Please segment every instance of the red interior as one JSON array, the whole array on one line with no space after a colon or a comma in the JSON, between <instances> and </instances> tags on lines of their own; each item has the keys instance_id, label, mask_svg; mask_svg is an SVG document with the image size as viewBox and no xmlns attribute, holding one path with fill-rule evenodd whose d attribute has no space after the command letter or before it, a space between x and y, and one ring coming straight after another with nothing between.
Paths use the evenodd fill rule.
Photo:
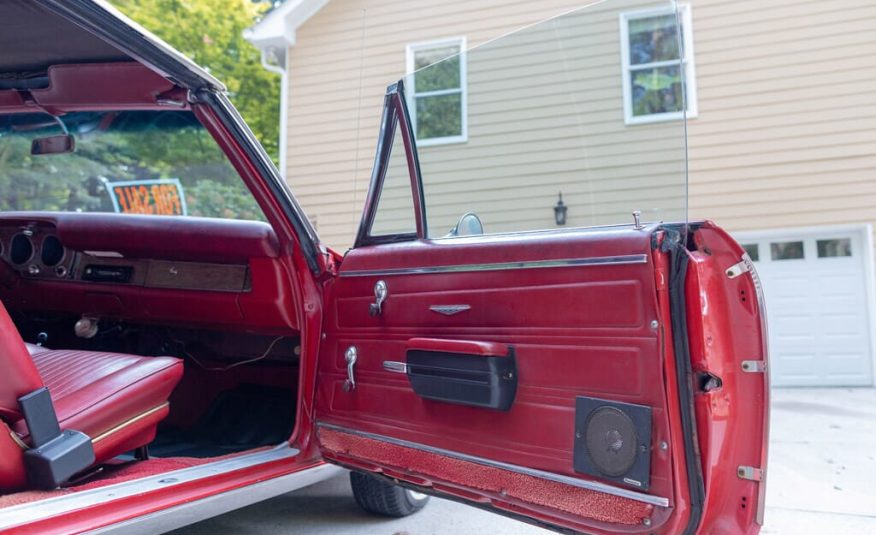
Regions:
<instances>
[{"instance_id":1,"label":"red interior","mask_svg":"<svg viewBox=\"0 0 876 535\"><path fill-rule=\"evenodd\" d=\"M16 90L0 90L0 113L31 112L44 108L56 113L67 111L122 109L154 109L159 106L155 101L161 96L175 101L174 108L184 109L188 107L184 92L176 90L176 86L160 75L138 63L122 63L67 64L51 66L48 71L49 88L30 90L28 99Z\"/></svg>"},{"instance_id":2,"label":"red interior","mask_svg":"<svg viewBox=\"0 0 876 535\"><path fill-rule=\"evenodd\" d=\"M651 260L652 232L627 229L406 243L357 249L346 254L338 279L328 283L325 334L317 384L317 421L496 461L582 479L590 478L573 470L575 396L588 396L649 406L653 411L652 443L671 440L664 376L664 329L654 328L652 321L667 325L658 301L655 268ZM504 412L424 400L414 393L405 375L387 372L381 365L386 360L405 362L406 349L418 338L445 339L453 346L470 341L513 346L518 368L518 393L511 410ZM379 273L384 270L475 264L519 263L550 260L623 257L646 254L647 263L638 263L438 273ZM673 484L673 455L654 447L651 460L651 487L648 493L675 501L678 491ZM345 349L357 346L356 389L347 393L342 386L346 378ZM385 280L389 291L379 316L368 315L376 281ZM470 309L447 317L429 309L432 305L470 305ZM373 456L347 451L345 456L393 469ZM522 491L515 497L538 505L540 491ZM605 511L577 511L583 520L604 520ZM378 272L356 277L358 271Z\"/></svg>"},{"instance_id":3,"label":"red interior","mask_svg":"<svg viewBox=\"0 0 876 535\"><path fill-rule=\"evenodd\" d=\"M79 252L92 250L116 252L129 259L175 260L249 265L252 290L241 292L219 292L156 288L119 284L22 278L14 288L0 290L0 299L10 309L88 313L146 322L220 327L243 331L279 332L298 329L298 321L293 305L295 301L286 258L280 257L277 237L269 225L263 223L188 217L142 216L127 214L9 213L0 215L0 226L26 225L32 222L42 222L53 228L64 245Z\"/></svg>"}]
</instances>

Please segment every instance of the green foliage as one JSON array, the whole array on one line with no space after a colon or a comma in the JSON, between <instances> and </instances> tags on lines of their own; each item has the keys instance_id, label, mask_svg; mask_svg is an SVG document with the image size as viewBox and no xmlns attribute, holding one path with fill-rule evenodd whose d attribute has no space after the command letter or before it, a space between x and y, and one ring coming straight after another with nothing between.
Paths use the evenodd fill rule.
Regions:
<instances>
[{"instance_id":1,"label":"green foliage","mask_svg":"<svg viewBox=\"0 0 876 535\"><path fill-rule=\"evenodd\" d=\"M0 210L95 211L113 211L112 199L104 184L135 180L180 179L187 202L189 215L236 219L264 219L255 201L221 150L206 130L187 112L165 111L106 113L79 112L66 114L62 119L76 139L76 151L67 154L31 155L30 146L32 138L58 133L59 127L29 128L25 125L53 124L43 113L17 117L18 130L10 124L11 119L0 120Z\"/></svg>"},{"instance_id":2,"label":"green foliage","mask_svg":"<svg viewBox=\"0 0 876 535\"><path fill-rule=\"evenodd\" d=\"M128 16L163 39L210 72L227 86L230 98L256 136L276 162L278 157L280 79L278 75L268 72L260 65L260 52L242 37L243 30L255 23L268 7L269 3L246 0L110 0L116 7Z\"/></svg>"}]
</instances>

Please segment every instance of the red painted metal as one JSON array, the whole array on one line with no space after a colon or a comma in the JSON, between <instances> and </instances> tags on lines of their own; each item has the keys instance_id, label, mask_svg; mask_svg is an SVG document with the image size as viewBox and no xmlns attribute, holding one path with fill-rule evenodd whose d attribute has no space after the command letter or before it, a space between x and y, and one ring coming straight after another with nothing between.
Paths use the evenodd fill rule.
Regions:
<instances>
[{"instance_id":1,"label":"red painted metal","mask_svg":"<svg viewBox=\"0 0 876 535\"><path fill-rule=\"evenodd\" d=\"M738 466L749 466L766 471L767 426L769 405L767 373L742 372L741 362L745 360L766 360L765 345L766 332L762 330L762 316L766 311L759 309L757 291L752 276L726 277L725 270L739 262L744 251L726 232L711 223L706 223L695 235L696 250L691 252L691 266L687 283L687 310L692 364L696 372L709 373L721 379L721 387L709 392L701 392L696 395L697 427L706 486L706 500L701 533L758 533L762 519L758 522L761 495L765 492L765 483L742 479L737 474Z\"/></svg>"},{"instance_id":2,"label":"red painted metal","mask_svg":"<svg viewBox=\"0 0 876 535\"><path fill-rule=\"evenodd\" d=\"M325 336L317 383L317 416L323 422L464 454L586 480L590 478L572 470L575 396L583 395L651 406L654 442L678 440L676 404L660 378L666 375L667 332L652 328L652 320L666 326L668 314L661 309L651 252L651 233L627 229L406 243L362 248L349 252L341 265L340 278L327 282ZM382 370L382 360L403 361L411 339L424 338L479 340L514 346L518 372L518 393L511 411L500 412L441 403L418 398L404 376ZM467 264L476 259L479 264L521 263L563 259L630 257L644 256L648 262L485 271L387 274L388 270ZM651 494L669 498L674 511L684 504L686 486L677 485L681 451L674 448L653 450ZM346 375L344 351L351 345L357 346L356 389L348 393L342 388ZM374 284L380 278L386 282L389 294L378 317L367 314ZM600 525L584 518L573 521L546 508L541 512L554 523L577 529L600 530ZM435 305L468 304L471 309L446 317L429 310ZM656 510L651 525L628 529L650 532L660 529L670 515ZM345 276L368 270L373 276ZM529 502L538 503L534 493Z\"/></svg>"},{"instance_id":3,"label":"red painted metal","mask_svg":"<svg viewBox=\"0 0 876 535\"><path fill-rule=\"evenodd\" d=\"M180 321L260 332L300 332L302 346L296 426L290 439L302 452L294 459L257 466L190 484L99 504L23 527L18 532L75 533L104 526L317 465L321 459L314 433L315 416L326 422L489 459L587 480L572 470L574 396L585 395L646 405L653 409L652 494L668 497L671 506L652 510L649 525L619 526L546 506L542 487L532 486L509 499L473 486L452 470L440 475L411 472L368 454L326 453L345 464L376 471L458 497L545 522L596 533L678 533L687 523L691 511L685 462L701 462L707 496L699 533L758 533L757 515L765 484L738 478L736 468L743 465L766 469L767 375L741 372L740 360L766 360L756 287L749 276L728 280L723 271L738 262L743 250L710 222L696 230L686 288L690 352L694 370L721 378L721 388L694 395L700 459L685 459L678 391L674 373L676 357L669 319L667 255L650 247L653 228L640 231L621 229L419 241L360 248L343 258L330 251L318 259L318 277L309 270L292 226L267 182L236 139L209 107L190 105L229 157L265 213L274 234L243 225L175 227L170 248L159 218L127 216L121 229L110 216L53 216L63 241L99 249L122 249L134 256L250 263L254 290L247 294L205 297L203 292L113 288L122 316L153 321ZM412 338L448 341L489 340L491 352L513 344L517 353L519 388L515 405L508 414L418 399L404 377L381 370L382 360L402 360ZM182 94L144 68L122 64L52 70L52 89L32 92L37 102L58 112L86 109L159 109L159 95L182 101ZM367 314L376 277L335 277L347 272L621 256L646 254L647 264L557 267L500 271L385 275L391 294L380 317ZM24 281L1 298L19 306L75 311L92 300L93 284ZM360 350L356 390L345 393L343 351L354 343ZM0 91L0 112L35 111L17 92ZM428 306L465 303L473 308L453 316L436 315ZM428 455L408 452L414 465L429 461ZM486 475L487 483L498 483L508 474ZM99 104L94 99L94 87L102 91Z\"/></svg>"},{"instance_id":4,"label":"red painted metal","mask_svg":"<svg viewBox=\"0 0 876 535\"><path fill-rule=\"evenodd\" d=\"M721 389L695 393L694 408L701 457L686 459L679 392L690 385L678 385L671 323L668 254L651 247L651 232L616 230L427 241L369 247L348 252L337 279L327 283L325 337L317 384L317 419L341 427L482 458L584 479L588 478L571 470L572 414L576 394L649 405L654 410L651 493L669 498L671 507L654 509L647 525L621 528L539 505L542 491L514 495L518 503L500 499L465 479L465 470L436 473L414 469L417 450L403 452L412 460L399 467L380 453L393 445L353 444L324 454L340 463L386 474L420 485L567 528L604 533L629 532L682 533L691 519L692 510L686 462L702 463L706 500L696 533L755 533L759 484L736 477L737 465L763 466L765 379L761 374L742 374L740 360L764 359L758 297L751 277L727 278L724 271L740 260L742 249L711 223L702 224L694 236L701 249L693 252L686 282L690 349L694 372L711 373L725 380ZM418 399L403 376L382 371L382 360L404 360L404 352L413 345L437 347L448 338L454 345L458 339L491 341L516 347L519 372L518 398L508 414ZM419 268L471 264L521 263L555 259L638 256L647 254L647 264L421 273ZM350 344L359 350L354 392L343 391L346 369L343 353ZM367 313L375 280L385 280L390 291L378 318ZM429 311L431 304L469 304L470 309L447 318ZM424 336L441 342L420 343Z\"/></svg>"}]
</instances>

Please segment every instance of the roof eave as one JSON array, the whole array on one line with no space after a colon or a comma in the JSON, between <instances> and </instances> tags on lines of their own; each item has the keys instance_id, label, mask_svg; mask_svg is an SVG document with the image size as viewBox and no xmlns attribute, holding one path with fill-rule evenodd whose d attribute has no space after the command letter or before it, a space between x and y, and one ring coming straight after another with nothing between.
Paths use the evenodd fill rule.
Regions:
<instances>
[{"instance_id":1,"label":"roof eave","mask_svg":"<svg viewBox=\"0 0 876 535\"><path fill-rule=\"evenodd\" d=\"M288 0L272 11L256 24L244 31L244 37L255 46L263 50L279 47L290 47L295 45L297 29L327 4L330 0Z\"/></svg>"}]
</instances>

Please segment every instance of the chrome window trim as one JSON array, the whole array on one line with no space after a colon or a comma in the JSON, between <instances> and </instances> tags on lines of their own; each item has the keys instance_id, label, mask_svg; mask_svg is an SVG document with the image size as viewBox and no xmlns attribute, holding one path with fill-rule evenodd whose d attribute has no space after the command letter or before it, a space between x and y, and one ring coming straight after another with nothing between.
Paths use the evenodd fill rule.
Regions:
<instances>
[{"instance_id":1,"label":"chrome window trim","mask_svg":"<svg viewBox=\"0 0 876 535\"><path fill-rule=\"evenodd\" d=\"M663 497L612 486L601 482L579 479L572 477L487 459L466 454L416 443L404 440L352 429L332 424L318 422L317 427L380 441L399 446L405 447L469 462L522 474L579 488L596 491L661 507L669 507L669 502L668 498Z\"/></svg>"},{"instance_id":2,"label":"chrome window trim","mask_svg":"<svg viewBox=\"0 0 876 535\"><path fill-rule=\"evenodd\" d=\"M407 268L397 268L377 270L340 270L339 277L364 277L421 274L473 272L569 267L643 264L647 264L649 257L645 254L549 260L472 264L461 264L438 266L430 266Z\"/></svg>"}]
</instances>

